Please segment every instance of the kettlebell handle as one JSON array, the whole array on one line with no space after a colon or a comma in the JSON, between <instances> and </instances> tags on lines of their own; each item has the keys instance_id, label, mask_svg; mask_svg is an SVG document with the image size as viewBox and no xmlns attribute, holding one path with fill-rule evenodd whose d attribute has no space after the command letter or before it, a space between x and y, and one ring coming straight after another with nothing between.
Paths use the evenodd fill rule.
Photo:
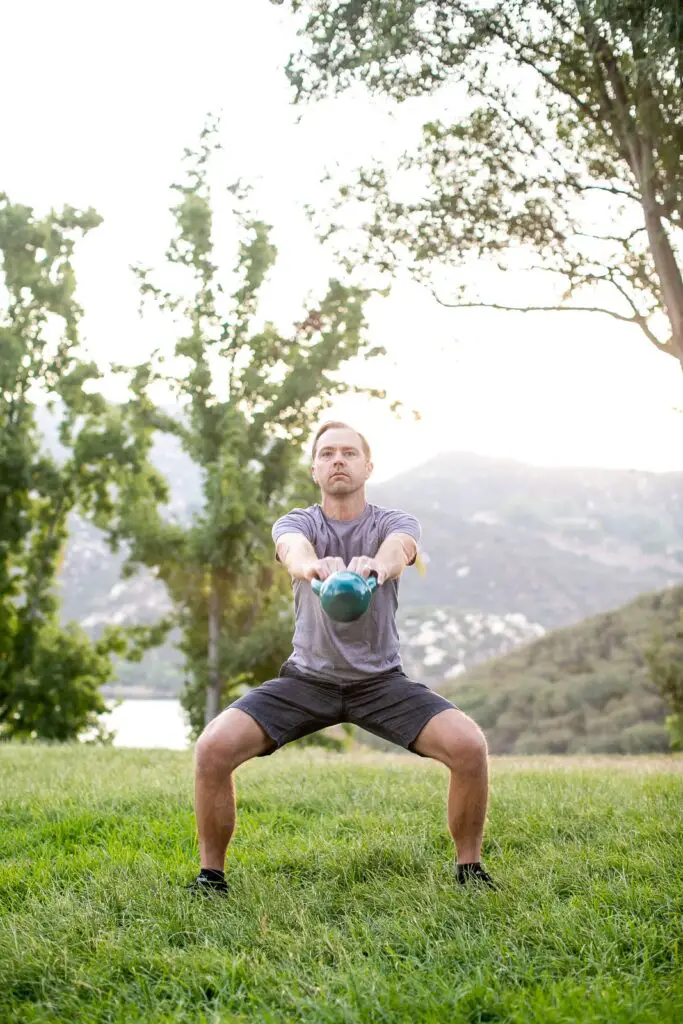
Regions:
<instances>
[{"instance_id":1,"label":"kettlebell handle","mask_svg":"<svg viewBox=\"0 0 683 1024\"><path fill-rule=\"evenodd\" d=\"M377 573L372 569L371 575L365 580L371 592L373 592L377 587ZM319 596L324 582L315 576L311 581L311 586L314 593Z\"/></svg>"}]
</instances>

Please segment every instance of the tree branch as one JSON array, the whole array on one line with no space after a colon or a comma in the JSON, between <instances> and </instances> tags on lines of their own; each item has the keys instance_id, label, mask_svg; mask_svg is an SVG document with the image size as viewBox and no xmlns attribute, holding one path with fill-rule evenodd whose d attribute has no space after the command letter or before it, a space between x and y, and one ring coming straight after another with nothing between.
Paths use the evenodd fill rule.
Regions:
<instances>
[{"instance_id":1,"label":"tree branch","mask_svg":"<svg viewBox=\"0 0 683 1024\"><path fill-rule=\"evenodd\" d=\"M647 325L645 318L638 314L634 316L628 316L600 307L578 306L563 306L559 305L551 306L512 306L501 304L485 302L458 302L450 303L442 300L432 288L432 294L435 300L442 306L448 308L482 308L500 311L525 313L530 312L566 312L570 311L605 314L619 321L638 326L659 351L677 358L679 358L671 340L663 343L658 340Z\"/></svg>"},{"instance_id":2,"label":"tree branch","mask_svg":"<svg viewBox=\"0 0 683 1024\"><path fill-rule=\"evenodd\" d=\"M633 312L634 316L634 319L642 318L642 315L625 287L617 280L614 272L610 271L607 275L606 280L615 288L628 304Z\"/></svg>"},{"instance_id":3,"label":"tree branch","mask_svg":"<svg viewBox=\"0 0 683 1024\"><path fill-rule=\"evenodd\" d=\"M673 356L678 356L673 347L672 341L663 344L659 341L656 336L651 330L647 322L647 317L640 312L632 298L625 287L616 280L614 271L610 271L607 278L609 282L622 296L632 309L634 314L630 321L636 324L650 341L657 349Z\"/></svg>"},{"instance_id":4,"label":"tree branch","mask_svg":"<svg viewBox=\"0 0 683 1024\"><path fill-rule=\"evenodd\" d=\"M626 82L609 43L600 32L583 2L577 2L580 18L589 50L593 56L593 67L601 101L601 107L613 130L625 157L642 191L646 151L636 123L630 111L630 99ZM612 97L607 88L607 80L611 86Z\"/></svg>"},{"instance_id":5,"label":"tree branch","mask_svg":"<svg viewBox=\"0 0 683 1024\"><path fill-rule=\"evenodd\" d=\"M589 104L582 100L578 93L564 83L559 81L553 74L540 66L539 56L548 60L550 55L540 54L527 42L517 40L514 36L514 30L509 17L504 16L503 20L508 30L508 35L498 29L495 23L491 23L490 28L491 34L504 44L510 47L516 59L536 72L557 91L571 99L589 120L595 121L594 112ZM528 50L531 51L531 56L524 52ZM499 9L498 16L502 13Z\"/></svg>"},{"instance_id":6,"label":"tree branch","mask_svg":"<svg viewBox=\"0 0 683 1024\"><path fill-rule=\"evenodd\" d=\"M605 191L611 194L628 198L642 204L642 197L636 193L626 190L619 189L610 185L586 184L577 183L573 183L573 187L580 192L596 190L601 191Z\"/></svg>"},{"instance_id":7,"label":"tree branch","mask_svg":"<svg viewBox=\"0 0 683 1024\"><path fill-rule=\"evenodd\" d=\"M482 301L470 302L458 302L450 303L443 300L432 289L432 295L440 305L449 308L484 308L501 311L516 312L538 312L571 311L599 313L604 313L618 320L629 323L633 322L634 318L601 307L552 305L544 306L539 305L521 306L513 306Z\"/></svg>"},{"instance_id":8,"label":"tree branch","mask_svg":"<svg viewBox=\"0 0 683 1024\"><path fill-rule=\"evenodd\" d=\"M623 236L606 234L596 234L592 232L577 231L573 232L576 236L588 238L600 241L611 241L623 244L627 244L632 241L634 237L647 230L644 225L633 230L627 235Z\"/></svg>"},{"instance_id":9,"label":"tree branch","mask_svg":"<svg viewBox=\"0 0 683 1024\"><path fill-rule=\"evenodd\" d=\"M541 140L540 134L534 134L532 127L525 119L516 115L509 108L505 99L496 91L487 91L480 85L472 85L472 91L479 95L488 103L495 106L510 122L524 133L534 148L535 152L541 151L563 174L570 178L573 172L567 170L566 163L555 153L550 149L545 140ZM515 146L518 152L526 158L530 156L517 146Z\"/></svg>"}]
</instances>

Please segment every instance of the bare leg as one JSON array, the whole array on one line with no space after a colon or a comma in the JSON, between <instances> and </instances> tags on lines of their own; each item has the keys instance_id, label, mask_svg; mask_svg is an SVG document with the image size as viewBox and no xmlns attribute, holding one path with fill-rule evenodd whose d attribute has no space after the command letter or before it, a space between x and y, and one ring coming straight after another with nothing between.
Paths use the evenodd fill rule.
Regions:
<instances>
[{"instance_id":1,"label":"bare leg","mask_svg":"<svg viewBox=\"0 0 683 1024\"><path fill-rule=\"evenodd\" d=\"M455 843L458 855L458 863L474 863L480 860L482 842L487 809L488 785L488 767L485 759L480 765L472 762L463 764L450 769L450 776L448 798L448 827Z\"/></svg>"},{"instance_id":2,"label":"bare leg","mask_svg":"<svg viewBox=\"0 0 683 1024\"><path fill-rule=\"evenodd\" d=\"M413 746L418 752L441 762L450 770L448 801L448 827L456 846L458 863L477 863L480 859L488 796L488 770L486 741L479 727L467 716L456 709L443 711L431 719L420 733Z\"/></svg>"},{"instance_id":3,"label":"bare leg","mask_svg":"<svg viewBox=\"0 0 683 1024\"><path fill-rule=\"evenodd\" d=\"M217 785L215 781L198 773L195 780L195 809L199 839L201 867L224 870L226 850L234 832L236 817L235 785L232 773L228 774L222 785Z\"/></svg>"},{"instance_id":4,"label":"bare leg","mask_svg":"<svg viewBox=\"0 0 683 1024\"><path fill-rule=\"evenodd\" d=\"M241 764L273 747L273 743L259 724L242 710L228 708L208 725L197 742L195 752L195 807L202 867L223 870L227 848L235 828L236 810L233 772Z\"/></svg>"}]
</instances>

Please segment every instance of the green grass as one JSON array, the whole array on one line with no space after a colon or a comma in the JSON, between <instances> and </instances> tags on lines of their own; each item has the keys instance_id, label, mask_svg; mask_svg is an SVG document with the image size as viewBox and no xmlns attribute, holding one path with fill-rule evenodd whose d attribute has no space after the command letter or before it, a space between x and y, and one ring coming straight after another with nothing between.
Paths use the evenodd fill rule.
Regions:
<instances>
[{"instance_id":1,"label":"green grass","mask_svg":"<svg viewBox=\"0 0 683 1024\"><path fill-rule=\"evenodd\" d=\"M197 866L189 753L16 747L0 745L0 1022L78 1021L383 1022L652 1022L683 1021L683 765L680 758L620 762L492 761L492 792L484 860L503 888L497 893L462 890L453 883L451 845L444 823L446 772L441 766L415 758L347 757L289 750L245 765L238 772L239 823L229 860L230 896L226 901L193 898L182 890Z\"/></svg>"}]
</instances>

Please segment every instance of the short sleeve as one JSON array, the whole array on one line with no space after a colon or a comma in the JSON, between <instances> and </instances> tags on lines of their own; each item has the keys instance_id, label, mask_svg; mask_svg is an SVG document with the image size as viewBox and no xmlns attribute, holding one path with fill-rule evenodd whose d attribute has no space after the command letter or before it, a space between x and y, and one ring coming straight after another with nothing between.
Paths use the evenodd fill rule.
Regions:
<instances>
[{"instance_id":1,"label":"short sleeve","mask_svg":"<svg viewBox=\"0 0 683 1024\"><path fill-rule=\"evenodd\" d=\"M412 537L418 545L421 538L421 527L417 518L410 514L401 510L383 510L379 523L380 537L380 545L392 534L401 533ZM409 564L414 564L415 558Z\"/></svg>"},{"instance_id":2,"label":"short sleeve","mask_svg":"<svg viewBox=\"0 0 683 1024\"><path fill-rule=\"evenodd\" d=\"M311 544L315 545L316 539L316 526L314 518L308 509L296 508L277 520L272 527L272 538L275 544L284 535L290 533L301 533Z\"/></svg>"}]
</instances>

